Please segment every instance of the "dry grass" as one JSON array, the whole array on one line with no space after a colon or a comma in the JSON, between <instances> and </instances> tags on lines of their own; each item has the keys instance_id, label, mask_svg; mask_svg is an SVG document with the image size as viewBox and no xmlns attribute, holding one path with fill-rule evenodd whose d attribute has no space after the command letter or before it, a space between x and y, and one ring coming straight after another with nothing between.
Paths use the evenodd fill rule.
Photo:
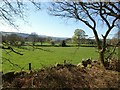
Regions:
<instances>
[{"instance_id":1,"label":"dry grass","mask_svg":"<svg viewBox=\"0 0 120 90\"><path fill-rule=\"evenodd\" d=\"M81 67L81 65L78 66L70 64L58 64L55 66L47 68L44 68L37 71L33 71L24 73L17 76L13 79L12 80L10 84L10 81L4 81L3 86L4 88L8 87L9 88L47 88L51 89L62 88L69 88L71 90L77 90L79 88L112 88L116 88L120 87L119 74L117 71L107 70L101 67L101 65L92 62L93 65L89 66L91 67Z\"/></svg>"}]
</instances>

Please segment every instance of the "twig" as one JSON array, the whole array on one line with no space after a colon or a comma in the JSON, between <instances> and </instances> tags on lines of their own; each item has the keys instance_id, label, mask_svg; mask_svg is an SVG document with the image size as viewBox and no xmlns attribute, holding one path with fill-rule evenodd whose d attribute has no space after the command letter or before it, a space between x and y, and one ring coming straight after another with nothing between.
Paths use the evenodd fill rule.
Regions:
<instances>
[{"instance_id":1,"label":"twig","mask_svg":"<svg viewBox=\"0 0 120 90\"><path fill-rule=\"evenodd\" d=\"M108 56L107 58L106 56L106 60L108 60L108 57L109 59L111 55L115 52L116 48L120 43L120 40L114 47L112 51Z\"/></svg>"}]
</instances>

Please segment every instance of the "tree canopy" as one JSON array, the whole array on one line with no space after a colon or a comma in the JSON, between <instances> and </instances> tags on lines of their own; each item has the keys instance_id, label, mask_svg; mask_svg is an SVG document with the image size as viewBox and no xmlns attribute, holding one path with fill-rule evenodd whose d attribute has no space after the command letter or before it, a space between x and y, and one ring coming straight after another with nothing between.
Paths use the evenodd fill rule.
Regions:
<instances>
[{"instance_id":1,"label":"tree canopy","mask_svg":"<svg viewBox=\"0 0 120 90\"><path fill-rule=\"evenodd\" d=\"M80 39L83 38L85 38L85 31L81 29L76 29L74 33L74 35L78 36Z\"/></svg>"},{"instance_id":2,"label":"tree canopy","mask_svg":"<svg viewBox=\"0 0 120 90\"><path fill-rule=\"evenodd\" d=\"M72 37L73 41L77 42L79 47L80 44L80 39L84 39L86 35L85 36L85 31L81 29L76 29L74 33L74 36Z\"/></svg>"}]
</instances>

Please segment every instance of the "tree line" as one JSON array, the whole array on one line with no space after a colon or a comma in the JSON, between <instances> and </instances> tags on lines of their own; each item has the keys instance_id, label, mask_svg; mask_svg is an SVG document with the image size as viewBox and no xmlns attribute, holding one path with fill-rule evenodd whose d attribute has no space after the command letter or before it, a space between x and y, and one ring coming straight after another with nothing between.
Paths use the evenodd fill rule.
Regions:
<instances>
[{"instance_id":1,"label":"tree line","mask_svg":"<svg viewBox=\"0 0 120 90\"><path fill-rule=\"evenodd\" d=\"M21 36L16 34L17 33L7 34L9 35L5 34L7 35L2 35L2 42L5 42L12 46L28 46L26 45L30 46L28 45L39 46L43 46L41 45L46 46L44 45L49 46L55 46L56 44L60 44L59 45L64 47L67 46L73 46L71 45L76 46L83 46L81 45L86 46L96 46L96 42L94 38L92 39L88 37L87 36L89 35L85 35L85 31L84 31L80 29L76 29L73 36L71 38L63 39L65 40L56 39L58 40L53 40L52 37L42 37L40 36L36 33L35 32L30 34L26 37ZM118 42L118 37L116 37L118 33L116 33L112 39L107 39L107 43L109 46L113 46L117 44Z\"/></svg>"}]
</instances>

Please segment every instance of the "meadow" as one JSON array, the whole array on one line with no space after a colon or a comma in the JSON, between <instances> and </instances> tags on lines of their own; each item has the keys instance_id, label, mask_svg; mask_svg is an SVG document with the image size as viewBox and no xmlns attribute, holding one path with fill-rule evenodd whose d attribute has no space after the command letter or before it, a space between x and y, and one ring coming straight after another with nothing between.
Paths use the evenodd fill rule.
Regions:
<instances>
[{"instance_id":1,"label":"meadow","mask_svg":"<svg viewBox=\"0 0 120 90\"><path fill-rule=\"evenodd\" d=\"M27 50L22 49L22 51L20 48L21 52L21 53L25 54L23 55L22 56L14 53L13 52L9 53L4 50L2 50L2 56L8 59L16 65L14 65L10 64L7 60L3 59L3 62L2 69L4 73L6 72L13 71L17 71L21 70L22 67L24 70L28 70L28 63L31 63L32 65L32 69L35 70L39 69L39 68L51 66L56 64L57 63L64 63L64 59L65 60L69 63L76 64L80 63L82 59L84 59L91 58L96 60L97 58L98 60L98 54L96 50L98 50L94 47L39 47L43 49L42 50L40 49L33 49L35 50L31 49Z\"/></svg>"}]
</instances>

